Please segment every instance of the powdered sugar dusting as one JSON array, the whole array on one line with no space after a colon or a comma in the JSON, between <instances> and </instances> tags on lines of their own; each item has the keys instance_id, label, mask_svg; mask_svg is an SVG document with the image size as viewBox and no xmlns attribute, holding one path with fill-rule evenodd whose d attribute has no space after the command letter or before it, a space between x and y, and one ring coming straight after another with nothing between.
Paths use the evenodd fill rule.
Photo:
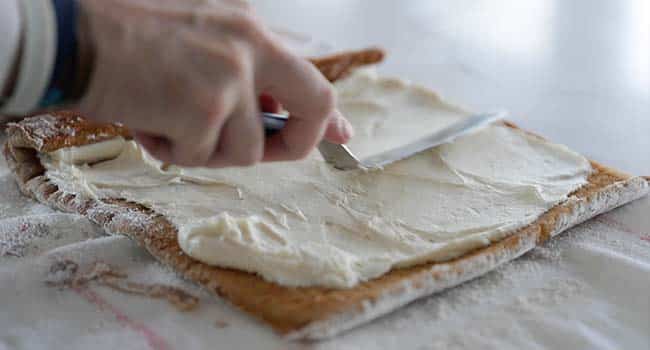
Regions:
<instances>
[{"instance_id":1,"label":"powdered sugar dusting","mask_svg":"<svg viewBox=\"0 0 650 350\"><path fill-rule=\"evenodd\" d=\"M650 324L646 291L650 289L650 281L638 277L650 274L644 267L650 266L650 243L640 239L642 233L650 231L650 227L642 225L644 218L624 217L617 211L605 215L638 230L629 230L607 224L608 220L593 220L557 237L521 258L471 282L414 303L386 317L326 342L304 345L314 349L374 349L397 348L407 349L466 348L501 349L544 348L643 348L649 341L646 327ZM30 238L25 240L22 258L0 254L0 299L4 301L0 315L0 344L39 344L40 349L62 344L60 339L102 349L102 344L126 344L130 347L139 347L142 339L115 324L111 318L89 307L83 300L74 302L73 293L47 288L42 282L42 270L50 267L49 262L40 269L25 268L35 264L38 268L41 255L72 257L86 266L99 258L126 269L134 280L147 283L166 283L191 289L197 287L181 280L171 271L155 262L141 249L124 237L101 237L104 231L76 214L58 213L21 195L0 162L0 241L7 242L9 236L20 239L21 224ZM216 344L235 344L243 348L302 348L291 344L279 345L279 338L271 336L269 330L203 291L199 294L204 306L189 317L179 318L178 313L154 303L149 309L144 299L101 290L115 303L125 307L134 318L151 322L177 347L186 346L185 340L191 338L195 347L207 347ZM626 207L625 211L648 212L650 201L646 200ZM215 320L227 320L228 327L214 331ZM58 276L61 282L71 273L63 268ZM94 208L99 216L101 208Z\"/></svg>"},{"instance_id":2,"label":"powdered sugar dusting","mask_svg":"<svg viewBox=\"0 0 650 350\"><path fill-rule=\"evenodd\" d=\"M103 235L103 231L91 223L87 219L77 215L60 213L51 213L49 214L33 215L4 219L0 219L0 257L7 256L19 257L36 256L48 250L74 242L94 238Z\"/></svg>"},{"instance_id":3,"label":"powdered sugar dusting","mask_svg":"<svg viewBox=\"0 0 650 350\"><path fill-rule=\"evenodd\" d=\"M42 140L46 140L61 134L61 132L66 132L57 128L57 126L59 119L54 116L47 114L49 115L43 115L32 117L26 118L21 122L25 127L32 131L33 136L32 140L38 143L39 148L42 147ZM10 126L14 126L17 124L10 124Z\"/></svg>"},{"instance_id":4,"label":"powdered sugar dusting","mask_svg":"<svg viewBox=\"0 0 650 350\"><path fill-rule=\"evenodd\" d=\"M630 348L629 344L636 344L644 338L633 338L643 333L644 320L624 332L632 334L629 339L622 339L616 332L612 333L611 327L620 315L616 304L627 304L623 300L603 298L600 293L615 293L613 289L594 288L594 281L581 274L574 274L576 249L587 242L593 243L592 234L599 232L611 241L621 240L621 234L604 231L603 225L592 224L578 227L569 233L533 250L521 258L513 261L475 280L437 294L433 297L417 301L399 311L362 328L357 332L348 333L339 338L320 344L319 349L332 349L345 347L371 349L395 348L432 349L493 349L558 348L559 344L578 344L585 348ZM554 341L559 335L566 335L560 340ZM644 316L646 322L650 322L648 314ZM639 270L637 277L645 272Z\"/></svg>"},{"instance_id":5,"label":"powdered sugar dusting","mask_svg":"<svg viewBox=\"0 0 650 350\"><path fill-rule=\"evenodd\" d=\"M45 280L48 285L55 286L72 288L74 289L87 286L90 282L95 281L101 285L105 286L124 293L145 296L155 298L162 298L166 299L174 306L181 311L189 311L196 308L199 302L198 298L186 292L182 289L161 284L145 284L127 280L128 275L117 268L102 261L96 261L88 268L84 270L80 269L78 264L74 261L69 259L62 259L53 261Z\"/></svg>"}]
</instances>

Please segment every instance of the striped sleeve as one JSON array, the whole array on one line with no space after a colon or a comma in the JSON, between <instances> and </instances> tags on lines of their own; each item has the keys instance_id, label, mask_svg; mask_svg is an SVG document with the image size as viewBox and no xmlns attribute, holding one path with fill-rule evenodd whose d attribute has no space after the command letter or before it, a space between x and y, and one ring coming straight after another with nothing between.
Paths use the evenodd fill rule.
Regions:
<instances>
[{"instance_id":1,"label":"striped sleeve","mask_svg":"<svg viewBox=\"0 0 650 350\"><path fill-rule=\"evenodd\" d=\"M8 53L4 54L0 51L0 81L6 81L9 70L17 51L18 41L20 44L20 58L18 66L18 73L12 93L0 107L0 113L18 115L29 113L38 107L39 102L45 93L54 67L56 53L57 31L55 15L51 0L1 0L0 5L0 27L6 26L8 30L13 30L15 34L0 38L0 46L6 45Z\"/></svg>"},{"instance_id":2,"label":"striped sleeve","mask_svg":"<svg viewBox=\"0 0 650 350\"><path fill-rule=\"evenodd\" d=\"M18 5L18 0L4 0L0 2L0 33L4 33L0 38L0 93L9 80L13 63L19 50L21 31L21 20ZM0 99L0 107L3 101Z\"/></svg>"}]
</instances>

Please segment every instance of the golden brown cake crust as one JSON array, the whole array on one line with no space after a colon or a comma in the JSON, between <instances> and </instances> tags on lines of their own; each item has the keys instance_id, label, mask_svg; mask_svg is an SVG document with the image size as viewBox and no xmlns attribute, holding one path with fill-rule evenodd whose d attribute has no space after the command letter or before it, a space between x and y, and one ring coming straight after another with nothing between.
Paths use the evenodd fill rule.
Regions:
<instances>
[{"instance_id":1,"label":"golden brown cake crust","mask_svg":"<svg viewBox=\"0 0 650 350\"><path fill-rule=\"evenodd\" d=\"M82 214L112 234L121 234L129 237L143 247L158 260L186 278L227 299L242 309L267 323L277 331L290 337L316 339L329 337L396 309L416 299L456 285L485 273L533 248L570 227L601 213L640 197L648 192L648 181L639 177L631 177L593 162L594 172L588 179L588 184L573 193L568 201L553 208L533 223L502 240L453 260L441 263L429 263L407 268L395 269L381 277L362 283L351 289L328 289L320 287L290 288L266 281L255 274L207 265L191 258L182 251L177 242L177 230L165 217L142 205L119 198L97 199L87 198L80 194L63 192L48 177L38 157L38 152L49 152L64 147L89 144L117 136L129 137L127 130L118 125L93 124L74 112L64 112L29 118L8 126L8 140L4 147L3 152L22 192L26 195L59 210ZM321 66L336 67L338 63L326 63L329 58L318 61Z\"/></svg>"},{"instance_id":2,"label":"golden brown cake crust","mask_svg":"<svg viewBox=\"0 0 650 350\"><path fill-rule=\"evenodd\" d=\"M328 56L310 59L311 63L331 82L341 79L348 75L357 68L362 66L379 63L383 60L385 55L383 50L378 48L368 48L363 50L339 53Z\"/></svg>"},{"instance_id":3,"label":"golden brown cake crust","mask_svg":"<svg viewBox=\"0 0 650 350\"><path fill-rule=\"evenodd\" d=\"M40 152L49 152L63 147L78 146L102 141L119 136L130 138L128 131L125 127L119 124L106 124L94 123L82 117L80 113L73 111L61 111L54 113L25 118L18 123L9 123L7 127L10 132L8 132L8 142L17 147L32 148Z\"/></svg>"}]
</instances>

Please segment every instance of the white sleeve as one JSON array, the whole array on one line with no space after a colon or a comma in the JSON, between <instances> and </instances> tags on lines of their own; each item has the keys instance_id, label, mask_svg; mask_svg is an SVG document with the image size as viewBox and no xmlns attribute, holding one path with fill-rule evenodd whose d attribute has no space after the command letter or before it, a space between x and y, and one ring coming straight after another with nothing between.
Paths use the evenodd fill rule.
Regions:
<instances>
[{"instance_id":1,"label":"white sleeve","mask_svg":"<svg viewBox=\"0 0 650 350\"><path fill-rule=\"evenodd\" d=\"M0 39L0 90L4 87L11 73L11 68L19 49L21 28L20 14L18 8L18 0L4 0L0 2L0 33L3 33Z\"/></svg>"},{"instance_id":2,"label":"white sleeve","mask_svg":"<svg viewBox=\"0 0 650 350\"><path fill-rule=\"evenodd\" d=\"M55 63L57 34L56 21L53 5L50 0L1 0L0 5L0 22L8 22L13 24L0 23L0 28L6 25L8 29L12 29L17 31L13 39L9 39L14 48L9 59L4 58L0 51L0 81L7 79L9 68L2 70L4 65L10 66L16 51L18 41L21 41L21 52L17 78L13 93L0 107L0 113L15 115L25 114L37 108L39 102L46 91ZM0 46L8 44L2 42Z\"/></svg>"}]
</instances>

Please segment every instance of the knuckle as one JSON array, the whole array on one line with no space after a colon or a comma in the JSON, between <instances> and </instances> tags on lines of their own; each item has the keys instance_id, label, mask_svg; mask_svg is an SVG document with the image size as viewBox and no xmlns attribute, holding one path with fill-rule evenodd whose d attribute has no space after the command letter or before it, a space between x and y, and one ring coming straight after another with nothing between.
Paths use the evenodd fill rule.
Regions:
<instances>
[{"instance_id":1,"label":"knuckle","mask_svg":"<svg viewBox=\"0 0 650 350\"><path fill-rule=\"evenodd\" d=\"M247 144L242 145L242 151L237 153L233 160L236 166L250 166L254 165L258 163L262 160L263 156L263 142L261 139L250 137L246 143Z\"/></svg>"},{"instance_id":2,"label":"knuckle","mask_svg":"<svg viewBox=\"0 0 650 350\"><path fill-rule=\"evenodd\" d=\"M225 121L227 117L231 112L232 107L238 97L234 92L233 85L223 84L217 84L210 89L203 88L193 94L196 103L192 112L196 118L199 125L194 129L203 130L206 128L213 128L221 126ZM191 122L186 125L192 127Z\"/></svg>"},{"instance_id":3,"label":"knuckle","mask_svg":"<svg viewBox=\"0 0 650 350\"><path fill-rule=\"evenodd\" d=\"M230 17L229 22L231 29L237 33L246 37L251 37L258 33L261 29L259 22L255 16L250 12L241 11L234 14Z\"/></svg>"},{"instance_id":4,"label":"knuckle","mask_svg":"<svg viewBox=\"0 0 650 350\"><path fill-rule=\"evenodd\" d=\"M190 167L197 167L203 165L203 164L201 160L197 155L194 155L190 156L180 156L174 157L173 163L179 165L179 166Z\"/></svg>"},{"instance_id":5,"label":"knuckle","mask_svg":"<svg viewBox=\"0 0 650 350\"><path fill-rule=\"evenodd\" d=\"M255 10L254 9L252 5L249 1L243 0L236 0L238 5L240 9L246 12L251 13Z\"/></svg>"},{"instance_id":6,"label":"knuckle","mask_svg":"<svg viewBox=\"0 0 650 350\"><path fill-rule=\"evenodd\" d=\"M254 165L260 162L262 157L262 156L261 152L257 152L253 150L251 150L236 158L233 163L237 166L243 166L245 167Z\"/></svg>"},{"instance_id":7,"label":"knuckle","mask_svg":"<svg viewBox=\"0 0 650 350\"><path fill-rule=\"evenodd\" d=\"M258 46L261 53L266 57L268 61L272 62L279 67L285 67L290 64L291 60L291 55L287 51L286 47L282 43L277 40L273 40L268 37L264 37L264 40L261 40Z\"/></svg>"},{"instance_id":8,"label":"knuckle","mask_svg":"<svg viewBox=\"0 0 650 350\"><path fill-rule=\"evenodd\" d=\"M291 154L291 160L301 160L307 158L311 152L312 148L310 147L301 147L303 148L293 150Z\"/></svg>"},{"instance_id":9,"label":"knuckle","mask_svg":"<svg viewBox=\"0 0 650 350\"><path fill-rule=\"evenodd\" d=\"M203 136L206 137L210 135L216 134L223 124L225 119L225 115L221 114L206 114L204 118L203 123L200 123L198 132Z\"/></svg>"},{"instance_id":10,"label":"knuckle","mask_svg":"<svg viewBox=\"0 0 650 350\"><path fill-rule=\"evenodd\" d=\"M178 147L174 147L173 152L172 162L176 164L181 166L194 167L201 166L205 165L206 160L208 156L207 152L204 150L195 150L192 152L185 152L184 150L185 148Z\"/></svg>"},{"instance_id":11,"label":"knuckle","mask_svg":"<svg viewBox=\"0 0 650 350\"><path fill-rule=\"evenodd\" d=\"M250 50L235 38L225 37L219 43L218 48L199 44L197 53L193 56L193 60L198 63L196 69L205 70L208 79L212 82L217 81L224 82L235 78L240 80L252 75L252 56Z\"/></svg>"},{"instance_id":12,"label":"knuckle","mask_svg":"<svg viewBox=\"0 0 650 350\"><path fill-rule=\"evenodd\" d=\"M222 94L218 94L210 98L206 98L206 102L200 105L199 110L201 117L205 123L207 127L217 126L221 124L225 118L228 113L228 104L230 104L226 101L226 97Z\"/></svg>"},{"instance_id":13,"label":"knuckle","mask_svg":"<svg viewBox=\"0 0 650 350\"><path fill-rule=\"evenodd\" d=\"M226 118L226 104L219 97L215 97L211 100L199 101L196 106L192 109L192 113L187 115L189 117L176 128L181 135L176 136L191 137L197 140L207 139L216 132L224 122Z\"/></svg>"},{"instance_id":14,"label":"knuckle","mask_svg":"<svg viewBox=\"0 0 650 350\"><path fill-rule=\"evenodd\" d=\"M336 96L334 91L329 84L323 84L325 85L319 88L315 95L318 106L320 111L322 111L321 117L324 119L328 117L334 109L336 104Z\"/></svg>"},{"instance_id":15,"label":"knuckle","mask_svg":"<svg viewBox=\"0 0 650 350\"><path fill-rule=\"evenodd\" d=\"M327 83L321 91L320 94L326 109L333 109L336 103L336 95L333 88L328 84Z\"/></svg>"},{"instance_id":16,"label":"knuckle","mask_svg":"<svg viewBox=\"0 0 650 350\"><path fill-rule=\"evenodd\" d=\"M225 54L220 58L223 62L225 70L226 70L236 78L239 79L243 79L249 75L249 66L247 56L244 50L239 46L233 43L230 43L228 49L227 54Z\"/></svg>"},{"instance_id":17,"label":"knuckle","mask_svg":"<svg viewBox=\"0 0 650 350\"><path fill-rule=\"evenodd\" d=\"M252 13L243 11L239 11L232 16L233 23L241 28L256 28L259 26L256 17Z\"/></svg>"},{"instance_id":18,"label":"knuckle","mask_svg":"<svg viewBox=\"0 0 650 350\"><path fill-rule=\"evenodd\" d=\"M229 66L233 75L239 79L243 80L245 78L249 75L248 67L242 54L237 53L233 54L232 58L229 63Z\"/></svg>"}]
</instances>

